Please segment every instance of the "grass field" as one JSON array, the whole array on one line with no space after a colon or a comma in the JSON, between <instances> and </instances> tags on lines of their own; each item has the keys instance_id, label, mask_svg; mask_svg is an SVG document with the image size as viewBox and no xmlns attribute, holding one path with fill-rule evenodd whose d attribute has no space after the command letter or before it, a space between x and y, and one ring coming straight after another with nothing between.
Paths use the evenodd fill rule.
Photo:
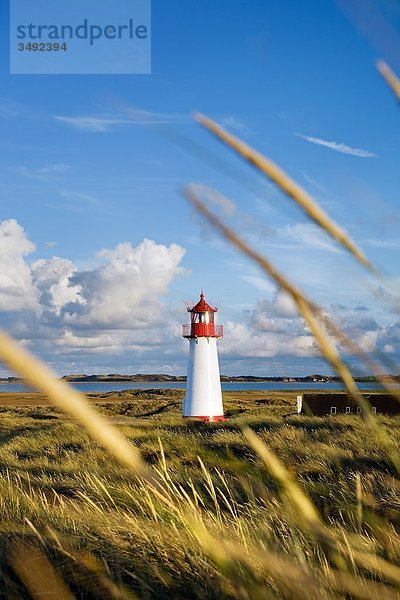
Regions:
<instances>
[{"instance_id":1,"label":"grass field","mask_svg":"<svg viewBox=\"0 0 400 600\"><path fill-rule=\"evenodd\" d=\"M391 462L380 440L366 430L364 422L357 416L317 418L294 416L297 392L224 392L227 422L212 424L182 420L180 410L183 390L134 391L89 395L98 408L138 446L147 462L157 469L164 500L121 467L76 424L54 409L38 394L0 394L0 419L1 597L156 598L311 598L324 597L396 598L400 577L399 488ZM345 565L339 567L320 535L305 527L292 505L280 497L276 481L272 480L240 429L248 424L271 448L308 493L343 551ZM400 443L400 417L378 417L378 421ZM214 546L214 538L224 536L225 545ZM360 564L360 555L376 561L372 564ZM43 596L33 594L35 578Z\"/></svg>"}]
</instances>

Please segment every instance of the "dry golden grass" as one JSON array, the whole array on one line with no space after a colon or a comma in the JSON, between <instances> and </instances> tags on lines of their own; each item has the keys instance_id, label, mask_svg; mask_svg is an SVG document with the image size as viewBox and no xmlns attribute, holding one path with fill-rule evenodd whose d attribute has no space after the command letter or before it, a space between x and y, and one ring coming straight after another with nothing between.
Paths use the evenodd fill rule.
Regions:
<instances>
[{"instance_id":1,"label":"dry golden grass","mask_svg":"<svg viewBox=\"0 0 400 600\"><path fill-rule=\"evenodd\" d=\"M224 392L227 414L236 414L225 423L208 424L181 421L180 404L182 393L172 390L149 398L149 393L125 392L125 401L98 405L129 439L134 439L159 480L156 488L141 478L132 477L89 438L77 422L72 423L50 407L2 408L0 462L8 470L0 473L0 551L6 552L13 574L34 592L37 579L30 580L15 561L14 544L23 539L33 552L38 544L48 561L77 597L100 598L233 598L292 598L313 597L396 598L400 551L396 494L387 454L379 439L364 435L363 421L358 417L317 418L281 417L294 408L296 392ZM399 419L379 417L382 424L400 441ZM8 598L21 597L11 593L13 583L5 569ZM374 473L368 470L368 460L377 462ZM381 518L373 515L378 508Z\"/></svg>"},{"instance_id":2,"label":"dry golden grass","mask_svg":"<svg viewBox=\"0 0 400 600\"><path fill-rule=\"evenodd\" d=\"M28 590L33 599L42 600L53 598L59 600L73 600L75 597L70 590L60 575L51 563L41 548L35 543L31 543L22 540L18 540L11 544L9 556L15 572Z\"/></svg>"},{"instance_id":3,"label":"dry golden grass","mask_svg":"<svg viewBox=\"0 0 400 600\"><path fill-rule=\"evenodd\" d=\"M91 406L85 397L71 386L60 380L56 376L49 368L19 345L9 336L4 332L0 332L0 357L13 371L17 373L35 388L44 393L54 405L58 407L66 413L75 418L82 424L98 443L102 445L124 465L138 474L146 477L150 476L148 470L137 449L131 444L96 411Z\"/></svg>"},{"instance_id":4,"label":"dry golden grass","mask_svg":"<svg viewBox=\"0 0 400 600\"><path fill-rule=\"evenodd\" d=\"M400 102L400 80L397 76L383 60L377 62L377 68L380 73L394 93Z\"/></svg>"}]
</instances>

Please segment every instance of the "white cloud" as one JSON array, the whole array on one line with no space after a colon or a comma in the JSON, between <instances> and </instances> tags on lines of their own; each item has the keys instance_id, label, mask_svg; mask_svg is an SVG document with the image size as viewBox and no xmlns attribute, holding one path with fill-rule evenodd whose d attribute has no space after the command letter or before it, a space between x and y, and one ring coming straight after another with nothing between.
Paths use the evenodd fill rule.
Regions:
<instances>
[{"instance_id":1,"label":"white cloud","mask_svg":"<svg viewBox=\"0 0 400 600\"><path fill-rule=\"evenodd\" d=\"M65 315L65 323L89 327L124 329L131 328L139 329L153 326L161 317L160 296L166 293L168 287L174 277L184 271L179 266L186 250L176 244L167 247L146 239L134 248L128 241L111 250L106 249L98 253L99 266L93 270L77 272L70 280L74 285L78 285L82 290L82 296L85 300L85 304Z\"/></svg>"},{"instance_id":2,"label":"white cloud","mask_svg":"<svg viewBox=\"0 0 400 600\"><path fill-rule=\"evenodd\" d=\"M16 166L15 170L18 175L30 179L47 182L54 182L58 180L60 176L70 170L70 166L66 164L62 163L56 163L54 164L48 164L44 166L35 168L24 166Z\"/></svg>"},{"instance_id":3,"label":"white cloud","mask_svg":"<svg viewBox=\"0 0 400 600\"><path fill-rule=\"evenodd\" d=\"M388 279L388 286L384 287L380 286L373 291L374 298L383 305L386 311L393 313L398 314L400 313L400 288L399 283L396 279L392 280Z\"/></svg>"},{"instance_id":4,"label":"white cloud","mask_svg":"<svg viewBox=\"0 0 400 600\"><path fill-rule=\"evenodd\" d=\"M226 322L224 336L220 343L221 355L225 364L239 360L248 365L257 359L267 359L266 368L276 359L280 359L284 375L290 373L290 366L298 359L304 360L303 365L310 364L305 361L315 360L320 354L318 346L302 319L298 314L293 302L287 294L278 290L271 299L264 299L257 302L251 309L246 311L241 322ZM379 350L396 355L400 354L400 320L388 325L379 324L375 318L375 312L366 307L348 307L340 305L331 305L326 312L345 334L362 348L364 352L372 354Z\"/></svg>"},{"instance_id":5,"label":"white cloud","mask_svg":"<svg viewBox=\"0 0 400 600\"><path fill-rule=\"evenodd\" d=\"M321 192L324 191L324 187L314 179L305 173L303 172L302 174L305 180L311 185L319 191Z\"/></svg>"},{"instance_id":6,"label":"white cloud","mask_svg":"<svg viewBox=\"0 0 400 600\"><path fill-rule=\"evenodd\" d=\"M377 332L377 338L376 343L379 347L383 347L384 352L397 355L393 359L398 363L399 359L400 347L399 343L400 337L400 320L398 320L393 323L383 328L380 328Z\"/></svg>"},{"instance_id":7,"label":"white cloud","mask_svg":"<svg viewBox=\"0 0 400 600\"><path fill-rule=\"evenodd\" d=\"M62 256L28 262L35 247L19 224L13 219L0 223L0 254L3 260L0 275L0 324L52 364L61 373L91 371L91 364L106 373L109 368L127 372L164 371L184 373L188 343L180 337L180 324L183 320L182 307L174 303L166 306L165 297L177 277L184 273L181 265L185 250L176 244L166 246L146 239L135 246L128 242L121 243L114 248L102 250L86 262L92 266L84 270ZM227 310L221 314L226 333L219 344L224 372L231 372L235 365L246 373L260 372L265 358L267 373L291 374L293 364L297 373L315 369L306 365L319 361L316 344L288 295L270 288L268 282L250 271L243 277L269 295L256 303L233 309L229 320ZM383 350L396 360L400 352L400 322L398 318L398 297L377 289L374 310L356 302L353 308L342 305L330 305L327 311L348 335L367 351Z\"/></svg>"},{"instance_id":8,"label":"white cloud","mask_svg":"<svg viewBox=\"0 0 400 600\"><path fill-rule=\"evenodd\" d=\"M36 247L27 237L22 227L13 218L0 223L0 254L2 262L0 272L0 311L12 311L24 309L39 310L38 297L38 292L33 281L31 271L29 265L25 262L25 257L35 251Z\"/></svg>"},{"instance_id":9,"label":"white cloud","mask_svg":"<svg viewBox=\"0 0 400 600\"><path fill-rule=\"evenodd\" d=\"M377 347L377 343L379 335L379 331L375 330L376 331L368 331L361 333L358 337L357 342L364 352L374 352Z\"/></svg>"},{"instance_id":10,"label":"white cloud","mask_svg":"<svg viewBox=\"0 0 400 600\"><path fill-rule=\"evenodd\" d=\"M210 203L216 205L220 209L223 216L229 217L233 215L236 211L236 204L231 200L227 197L216 190L207 186L207 185L200 183L192 183L188 185L188 190L198 197Z\"/></svg>"},{"instance_id":11,"label":"white cloud","mask_svg":"<svg viewBox=\"0 0 400 600\"><path fill-rule=\"evenodd\" d=\"M394 238L376 239L371 238L364 241L364 244L372 247L395 250L400 249L400 241L398 238Z\"/></svg>"},{"instance_id":12,"label":"white cloud","mask_svg":"<svg viewBox=\"0 0 400 600\"><path fill-rule=\"evenodd\" d=\"M243 119L239 117L234 115L229 115L231 116L226 116L219 119L222 125L227 128L235 130L243 134L249 134L250 130L248 126Z\"/></svg>"},{"instance_id":13,"label":"white cloud","mask_svg":"<svg viewBox=\"0 0 400 600\"><path fill-rule=\"evenodd\" d=\"M124 105L120 105L117 112L111 116L81 116L73 117L57 115L53 117L56 121L69 125L78 130L95 133L100 133L109 131L120 125L131 125L140 124L149 125L163 123L189 123L193 121L188 115L169 113L162 113L147 111L130 106Z\"/></svg>"},{"instance_id":14,"label":"white cloud","mask_svg":"<svg viewBox=\"0 0 400 600\"><path fill-rule=\"evenodd\" d=\"M73 303L84 304L85 302L80 293L82 289L79 285L71 285L71 278L76 271L76 269L71 261L56 257L49 260L40 259L32 264L31 268L33 279L39 292L41 305L48 308L58 316L66 304Z\"/></svg>"},{"instance_id":15,"label":"white cloud","mask_svg":"<svg viewBox=\"0 0 400 600\"><path fill-rule=\"evenodd\" d=\"M145 110L135 107L124 105L119 105L117 108L123 113L129 114L132 118L132 122L144 124L174 123L192 123L193 121L192 117L188 114L172 113L163 113Z\"/></svg>"},{"instance_id":16,"label":"white cloud","mask_svg":"<svg viewBox=\"0 0 400 600\"><path fill-rule=\"evenodd\" d=\"M83 116L79 117L68 117L55 115L54 119L58 121L74 127L76 129L88 132L103 132L108 131L117 125L130 123L131 121L124 119L111 118L87 117Z\"/></svg>"},{"instance_id":17,"label":"white cloud","mask_svg":"<svg viewBox=\"0 0 400 600\"><path fill-rule=\"evenodd\" d=\"M176 244L167 246L145 239L135 247L129 242L121 243L114 248L101 250L91 262L95 266L89 270L81 270L72 262L63 258L40 259L30 264L24 258L35 250L35 246L27 237L22 227L14 219L0 223L0 253L2 257L2 268L0 274L0 308L4 313L0 316L5 326L20 339L31 345L38 352L50 352L52 356L65 355L82 350L82 356L92 353L114 354L128 351L139 354L167 344L176 334L167 327L157 327L165 313L163 299L174 279L185 272L180 265L186 250Z\"/></svg>"},{"instance_id":18,"label":"white cloud","mask_svg":"<svg viewBox=\"0 0 400 600\"><path fill-rule=\"evenodd\" d=\"M284 232L288 233L291 238L297 242L299 242L303 245L318 249L336 253L342 253L341 249L321 230L321 228L311 223L297 223L284 229Z\"/></svg>"},{"instance_id":19,"label":"white cloud","mask_svg":"<svg viewBox=\"0 0 400 600\"><path fill-rule=\"evenodd\" d=\"M261 332L254 330L242 323L237 323L227 322L225 329L225 336L220 345L222 354L234 357L261 358L271 358L279 355L289 357L297 356L306 357L317 356L318 354L316 346L313 337L306 332L302 334L291 337L283 332L275 331Z\"/></svg>"},{"instance_id":20,"label":"white cloud","mask_svg":"<svg viewBox=\"0 0 400 600\"><path fill-rule=\"evenodd\" d=\"M49 173L62 173L70 170L70 166L68 164L62 163L57 163L53 164L50 164L43 167L39 169L39 172L46 174Z\"/></svg>"},{"instance_id":21,"label":"white cloud","mask_svg":"<svg viewBox=\"0 0 400 600\"><path fill-rule=\"evenodd\" d=\"M79 192L63 189L59 191L60 196L76 202L82 205L82 200L86 204L92 205L94 207L101 207L104 203L100 200L93 196Z\"/></svg>"},{"instance_id":22,"label":"white cloud","mask_svg":"<svg viewBox=\"0 0 400 600\"><path fill-rule=\"evenodd\" d=\"M277 290L271 300L266 299L258 301L251 310L246 321L241 323L228 322L225 327L225 335L220 344L223 355L229 355L234 357L269 358L277 356L296 357L314 357L318 355L317 347L312 336L307 329L299 316L291 298L286 293Z\"/></svg>"},{"instance_id":23,"label":"white cloud","mask_svg":"<svg viewBox=\"0 0 400 600\"><path fill-rule=\"evenodd\" d=\"M374 158L378 156L377 154L364 149L352 147L348 145L343 143L339 143L335 141L328 141L318 137L313 137L300 134L294 134L299 137L309 142L314 144L323 146L335 151L338 152L364 158Z\"/></svg>"},{"instance_id":24,"label":"white cloud","mask_svg":"<svg viewBox=\"0 0 400 600\"><path fill-rule=\"evenodd\" d=\"M296 306L291 296L290 296L285 292L281 290L278 290L275 295L274 302L274 310L277 315L281 317L289 318L298 317L298 311Z\"/></svg>"},{"instance_id":25,"label":"white cloud","mask_svg":"<svg viewBox=\"0 0 400 600\"><path fill-rule=\"evenodd\" d=\"M253 275L244 275L240 278L248 283L260 291L267 293L274 291L275 285L271 281L266 278Z\"/></svg>"},{"instance_id":26,"label":"white cloud","mask_svg":"<svg viewBox=\"0 0 400 600\"><path fill-rule=\"evenodd\" d=\"M65 189L60 189L58 193L62 200L56 203L53 201L47 206L53 209L77 213L83 213L92 210L107 212L112 209L113 205L112 201L100 199L91 194Z\"/></svg>"}]
</instances>

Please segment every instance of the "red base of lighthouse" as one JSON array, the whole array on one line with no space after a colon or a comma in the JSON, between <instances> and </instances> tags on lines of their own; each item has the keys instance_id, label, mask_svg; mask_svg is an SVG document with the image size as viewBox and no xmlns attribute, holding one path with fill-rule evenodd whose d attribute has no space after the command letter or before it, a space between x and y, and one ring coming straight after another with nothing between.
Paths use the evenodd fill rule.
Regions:
<instances>
[{"instance_id":1,"label":"red base of lighthouse","mask_svg":"<svg viewBox=\"0 0 400 600\"><path fill-rule=\"evenodd\" d=\"M225 416L223 415L219 415L221 416L185 416L182 418L187 419L193 419L202 421L207 422L216 422L225 421L227 420Z\"/></svg>"}]
</instances>

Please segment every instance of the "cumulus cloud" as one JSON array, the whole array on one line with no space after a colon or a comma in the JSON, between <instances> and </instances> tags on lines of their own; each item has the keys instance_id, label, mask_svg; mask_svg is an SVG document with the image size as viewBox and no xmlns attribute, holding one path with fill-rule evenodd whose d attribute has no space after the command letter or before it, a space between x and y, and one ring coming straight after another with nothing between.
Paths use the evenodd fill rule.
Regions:
<instances>
[{"instance_id":1,"label":"cumulus cloud","mask_svg":"<svg viewBox=\"0 0 400 600\"><path fill-rule=\"evenodd\" d=\"M0 223L0 255L2 259L2 267L0 270L0 311L12 311L26 309L39 310L38 295L37 290L33 281L31 269L25 260L26 256L34 252L36 249L35 245L28 239L23 228L13 218Z\"/></svg>"},{"instance_id":2,"label":"cumulus cloud","mask_svg":"<svg viewBox=\"0 0 400 600\"><path fill-rule=\"evenodd\" d=\"M221 343L222 353L238 357L248 357L269 358L277 356L318 356L318 351L313 338L298 315L292 300L286 293L277 290L271 300L265 299L258 301L249 312L246 322L238 323L228 322L225 327L225 336Z\"/></svg>"},{"instance_id":3,"label":"cumulus cloud","mask_svg":"<svg viewBox=\"0 0 400 600\"><path fill-rule=\"evenodd\" d=\"M128 242L120 244L112 250L105 249L98 253L99 266L92 270L75 273L71 278L71 283L81 289L84 302L69 309L65 316L65 322L85 327L93 327L121 329L128 328L147 328L157 323L161 316L160 296L166 293L168 286L175 276L183 272L179 265L186 251L175 243L168 247L157 244L153 241L146 239L135 248Z\"/></svg>"},{"instance_id":4,"label":"cumulus cloud","mask_svg":"<svg viewBox=\"0 0 400 600\"><path fill-rule=\"evenodd\" d=\"M395 322L388 325L384 327L379 329L377 333L377 344L381 348L383 348L383 351L389 354L396 354L395 360L398 362L398 357L400 349L399 347L400 333L400 321L398 318Z\"/></svg>"},{"instance_id":5,"label":"cumulus cloud","mask_svg":"<svg viewBox=\"0 0 400 600\"><path fill-rule=\"evenodd\" d=\"M328 308L327 313L333 321L337 323L343 332L366 353L387 352L400 354L399 336L400 330L400 321L396 321L388 324L387 319L390 313L382 307L382 309L373 308L363 305L356 305L352 307L334 304ZM383 320L378 319L383 315Z\"/></svg>"},{"instance_id":6,"label":"cumulus cloud","mask_svg":"<svg viewBox=\"0 0 400 600\"><path fill-rule=\"evenodd\" d=\"M335 141L330 141L317 137L308 136L299 134L295 134L299 137L303 139L308 142L326 147L334 151L358 157L365 158L374 158L378 156L377 154L364 149L352 147L348 145L343 143L339 143Z\"/></svg>"},{"instance_id":7,"label":"cumulus cloud","mask_svg":"<svg viewBox=\"0 0 400 600\"><path fill-rule=\"evenodd\" d=\"M375 289L373 293L375 298L381 303L385 306L386 310L387 310L393 313L400 314L400 295L398 292L397 294L384 288L380 286ZM398 286L397 282L395 282L395 286Z\"/></svg>"},{"instance_id":8,"label":"cumulus cloud","mask_svg":"<svg viewBox=\"0 0 400 600\"><path fill-rule=\"evenodd\" d=\"M256 330L242 323L233 323L228 321L225 327L225 337L223 343L221 343L221 354L228 354L233 357L262 358L271 358L279 355L287 357L300 356L307 357L319 355L312 336L304 330L302 334L298 333L293 336L289 336L285 331L278 328L274 332L273 327L268 331L262 331Z\"/></svg>"},{"instance_id":9,"label":"cumulus cloud","mask_svg":"<svg viewBox=\"0 0 400 600\"><path fill-rule=\"evenodd\" d=\"M31 268L33 280L40 295L40 302L42 309L47 309L59 316L62 310L65 305L70 303L85 304L85 300L81 294L82 288L78 285L71 285L71 278L76 271L76 269L71 261L56 257L49 260L40 259L32 264Z\"/></svg>"},{"instance_id":10,"label":"cumulus cloud","mask_svg":"<svg viewBox=\"0 0 400 600\"><path fill-rule=\"evenodd\" d=\"M0 255L2 259L0 274L0 324L53 365L60 373L104 371L113 364L119 372L184 372L188 343L181 338L182 306L172 304L166 307L164 299L176 278L185 273L181 264L186 250L177 244L163 245L147 239L136 245L126 242L102 250L88 260L90 268L82 269L68 259L55 256L50 259L40 258L32 261L35 246L18 222L12 219L0 223ZM300 374L320 360L317 345L297 312L292 300L286 294L264 285L264 280L248 274L247 281L265 292L266 296L229 319L228 301L223 313L225 336L219 341L223 373L237 373L239 368L245 373L276 374L278 368L282 374L292 374L292 364ZM398 314L398 297L378 288L375 294L375 311L365 303L352 306L334 305L327 307L327 312L353 340L358 342L366 352L383 351L396 360L400 352L400 322ZM169 317L167 325L164 318L167 313ZM376 306L382 306L380 314Z\"/></svg>"},{"instance_id":11,"label":"cumulus cloud","mask_svg":"<svg viewBox=\"0 0 400 600\"><path fill-rule=\"evenodd\" d=\"M227 360L245 363L251 358L260 373L260 364L257 359L265 359L265 374L268 374L270 366L280 359L284 374L288 374L287 364L295 364L296 360L303 360L303 375L305 365L317 360L320 355L317 344L300 316L291 298L285 292L277 291L271 297L260 300L249 310L247 310L241 322L227 322L225 326L225 335L220 344L222 361L225 365ZM392 355L400 353L400 319L388 325L377 322L376 311L361 305L347 306L335 304L328 307L325 311L328 316L339 325L343 332L367 353L384 352Z\"/></svg>"},{"instance_id":12,"label":"cumulus cloud","mask_svg":"<svg viewBox=\"0 0 400 600\"><path fill-rule=\"evenodd\" d=\"M167 336L175 334L162 328L156 329L165 310L162 301L174 279L185 272L180 265L185 253L185 249L175 243L167 246L145 239L135 247L129 242L122 243L111 249L102 249L91 261L94 267L87 270L79 269L72 261L59 257L28 262L27 256L35 251L35 246L28 238L22 227L14 219L0 223L0 251L2 258L2 268L0 272L0 299L1 319L12 333L32 346L38 352L50 351L54 354L68 353L80 350L87 353L113 353L129 351L139 353L166 343ZM149 329L154 330L154 335L148 336Z\"/></svg>"}]
</instances>

